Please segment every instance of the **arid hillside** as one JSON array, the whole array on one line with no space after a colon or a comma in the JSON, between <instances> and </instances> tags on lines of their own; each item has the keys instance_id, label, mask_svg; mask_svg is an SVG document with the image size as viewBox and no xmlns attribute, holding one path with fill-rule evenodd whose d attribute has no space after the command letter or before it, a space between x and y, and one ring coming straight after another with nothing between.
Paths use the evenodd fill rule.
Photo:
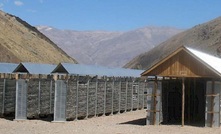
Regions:
<instances>
[{"instance_id":1,"label":"arid hillside","mask_svg":"<svg viewBox=\"0 0 221 134\"><path fill-rule=\"evenodd\" d=\"M216 56L221 56L221 17L219 17L209 22L195 26L192 28L176 35L147 52L144 53L136 57L131 61L124 66L124 67L129 68L133 68L146 69L161 59L167 56L167 55L181 46L187 46L210 54Z\"/></svg>"},{"instance_id":2,"label":"arid hillside","mask_svg":"<svg viewBox=\"0 0 221 134\"><path fill-rule=\"evenodd\" d=\"M49 39L41 33L34 27L30 26L29 24L17 17L3 12L4 11L0 11L0 62L12 62L16 63L21 62L28 62L45 63L56 64L60 62L62 62L77 63L75 59L74 59L69 56L61 49Z\"/></svg>"}]
</instances>

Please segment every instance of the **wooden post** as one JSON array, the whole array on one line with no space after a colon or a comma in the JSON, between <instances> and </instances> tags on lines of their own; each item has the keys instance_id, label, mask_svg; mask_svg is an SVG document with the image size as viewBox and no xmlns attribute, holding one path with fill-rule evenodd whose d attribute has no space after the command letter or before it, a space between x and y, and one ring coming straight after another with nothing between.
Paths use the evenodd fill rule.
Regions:
<instances>
[{"instance_id":1,"label":"wooden post","mask_svg":"<svg viewBox=\"0 0 221 134\"><path fill-rule=\"evenodd\" d=\"M95 89L95 117L97 117L97 112L98 98L98 94L97 96L98 92L98 76L96 76L96 80Z\"/></svg>"},{"instance_id":2,"label":"wooden post","mask_svg":"<svg viewBox=\"0 0 221 134\"><path fill-rule=\"evenodd\" d=\"M185 112L184 114L185 110L185 89L184 76L182 79L182 128L184 125L184 116Z\"/></svg>"},{"instance_id":3,"label":"wooden post","mask_svg":"<svg viewBox=\"0 0 221 134\"><path fill-rule=\"evenodd\" d=\"M135 80L133 79L132 83L132 87L131 91L132 89L131 94L131 111L133 111L133 92L134 82Z\"/></svg>"},{"instance_id":4,"label":"wooden post","mask_svg":"<svg viewBox=\"0 0 221 134\"><path fill-rule=\"evenodd\" d=\"M2 116L4 114L5 104L5 97L6 83L6 79L4 79L3 91L2 96L3 94L2 99Z\"/></svg>"},{"instance_id":5,"label":"wooden post","mask_svg":"<svg viewBox=\"0 0 221 134\"><path fill-rule=\"evenodd\" d=\"M111 92L112 90L111 94L112 92L111 101L111 115L113 115L114 109L113 105L114 101L113 98L114 100L114 85L115 77L113 77L112 80L112 88Z\"/></svg>"},{"instance_id":6,"label":"wooden post","mask_svg":"<svg viewBox=\"0 0 221 134\"><path fill-rule=\"evenodd\" d=\"M215 92L214 94L215 90L215 84L214 86L215 83L213 78L212 83L212 88L211 95L212 93L211 98L211 117L210 124L211 126L209 127L213 127L214 111L214 101L215 95L214 97Z\"/></svg>"},{"instance_id":7,"label":"wooden post","mask_svg":"<svg viewBox=\"0 0 221 134\"><path fill-rule=\"evenodd\" d=\"M128 86L128 78L124 78L126 79L126 88L125 95L126 93L125 99L126 97L125 104L125 111L123 112L127 112L127 102L128 104L127 98Z\"/></svg>"},{"instance_id":8,"label":"wooden post","mask_svg":"<svg viewBox=\"0 0 221 134\"><path fill-rule=\"evenodd\" d=\"M38 113L39 115L41 111L40 107L41 103L41 80L42 76L43 75L39 74L39 81L38 85L39 83L38 88Z\"/></svg>"},{"instance_id":9,"label":"wooden post","mask_svg":"<svg viewBox=\"0 0 221 134\"><path fill-rule=\"evenodd\" d=\"M118 114L120 114L121 108L121 76L119 79L119 92L118 90L119 94L118 99L119 99L118 106Z\"/></svg>"},{"instance_id":10,"label":"wooden post","mask_svg":"<svg viewBox=\"0 0 221 134\"><path fill-rule=\"evenodd\" d=\"M153 125L156 125L156 102L157 104L156 99L156 94L158 86L157 77L156 75L155 77L154 85L153 98L154 103L153 114ZM139 95L139 94L138 93L138 95Z\"/></svg>"},{"instance_id":11,"label":"wooden post","mask_svg":"<svg viewBox=\"0 0 221 134\"><path fill-rule=\"evenodd\" d=\"M103 116L107 115L106 114L106 92L107 82L107 78L108 77L104 76L104 81L105 79L104 84L104 104L103 109L104 107L103 112Z\"/></svg>"},{"instance_id":12,"label":"wooden post","mask_svg":"<svg viewBox=\"0 0 221 134\"><path fill-rule=\"evenodd\" d=\"M88 107L89 101L89 85L90 83L89 76L85 76L87 77L87 89L86 102L86 115L85 119L88 119L89 112L88 114L89 110L89 105Z\"/></svg>"},{"instance_id":13,"label":"wooden post","mask_svg":"<svg viewBox=\"0 0 221 134\"><path fill-rule=\"evenodd\" d=\"M79 90L79 75L75 76L77 77L76 80L76 110L75 121L79 120L78 119L78 104L79 100L78 96L79 92L78 94Z\"/></svg>"}]
</instances>

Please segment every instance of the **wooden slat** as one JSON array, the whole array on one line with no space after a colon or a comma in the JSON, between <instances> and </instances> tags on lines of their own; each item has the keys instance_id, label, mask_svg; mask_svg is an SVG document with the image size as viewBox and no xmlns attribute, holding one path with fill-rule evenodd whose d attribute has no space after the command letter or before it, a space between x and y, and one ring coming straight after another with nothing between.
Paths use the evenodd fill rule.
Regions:
<instances>
[{"instance_id":1,"label":"wooden slat","mask_svg":"<svg viewBox=\"0 0 221 134\"><path fill-rule=\"evenodd\" d=\"M220 113L220 112L208 111L205 112L209 114Z\"/></svg>"},{"instance_id":2,"label":"wooden slat","mask_svg":"<svg viewBox=\"0 0 221 134\"><path fill-rule=\"evenodd\" d=\"M182 78L182 126L184 126L184 122L185 118L184 120L185 116L185 87L184 78Z\"/></svg>"},{"instance_id":3,"label":"wooden slat","mask_svg":"<svg viewBox=\"0 0 221 134\"><path fill-rule=\"evenodd\" d=\"M146 96L153 96L154 97L161 96L161 94L146 94Z\"/></svg>"},{"instance_id":4,"label":"wooden slat","mask_svg":"<svg viewBox=\"0 0 221 134\"><path fill-rule=\"evenodd\" d=\"M204 96L211 97L213 97L221 95L219 94L208 94Z\"/></svg>"},{"instance_id":5,"label":"wooden slat","mask_svg":"<svg viewBox=\"0 0 221 134\"><path fill-rule=\"evenodd\" d=\"M146 112L161 112L161 110L146 110Z\"/></svg>"}]
</instances>

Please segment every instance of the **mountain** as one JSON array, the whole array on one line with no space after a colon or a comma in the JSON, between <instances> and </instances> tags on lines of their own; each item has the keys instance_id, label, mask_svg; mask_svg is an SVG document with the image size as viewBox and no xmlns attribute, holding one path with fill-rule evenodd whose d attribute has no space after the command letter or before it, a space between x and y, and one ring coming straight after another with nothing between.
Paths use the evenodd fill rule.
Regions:
<instances>
[{"instance_id":1,"label":"mountain","mask_svg":"<svg viewBox=\"0 0 221 134\"><path fill-rule=\"evenodd\" d=\"M188 46L210 54L212 55L221 57L221 17L220 17L206 23L197 25L190 29L176 35L164 42L159 45L151 50L144 53L136 57L124 66L124 67L129 68L133 68L146 69L153 65L158 61L166 56L173 51L175 51L178 47L183 46Z\"/></svg>"},{"instance_id":2,"label":"mountain","mask_svg":"<svg viewBox=\"0 0 221 134\"><path fill-rule=\"evenodd\" d=\"M137 55L146 51L152 48L169 38L184 30L174 28L166 27L148 27L140 28L135 30L124 32L97 31L84 31L64 30L60 30L52 27L46 26L37 26L37 29L47 36L72 57L75 57L78 62L85 64L94 64L113 67L121 67L131 60Z\"/></svg>"},{"instance_id":3,"label":"mountain","mask_svg":"<svg viewBox=\"0 0 221 134\"><path fill-rule=\"evenodd\" d=\"M67 55L67 54L54 43L34 27L33 27L24 21L17 17L9 14L2 11L0 11L0 62L11 62L15 63L24 62L47 63L52 64L56 64L60 62L64 62L77 63L76 60Z\"/></svg>"}]
</instances>

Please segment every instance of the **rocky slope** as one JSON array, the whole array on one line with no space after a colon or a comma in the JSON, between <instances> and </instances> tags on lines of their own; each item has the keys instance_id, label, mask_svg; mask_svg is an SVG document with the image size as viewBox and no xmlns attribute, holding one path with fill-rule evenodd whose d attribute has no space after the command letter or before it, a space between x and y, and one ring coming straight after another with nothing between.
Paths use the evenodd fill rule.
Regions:
<instances>
[{"instance_id":1,"label":"rocky slope","mask_svg":"<svg viewBox=\"0 0 221 134\"><path fill-rule=\"evenodd\" d=\"M209 22L195 26L192 28L176 35L168 40L162 43L156 47L151 50L140 55L136 57L127 64L124 66L128 68L133 68L146 69L164 57L168 56L167 55L181 46L188 46L213 55L217 56L221 56L221 17L219 17Z\"/></svg>"},{"instance_id":2,"label":"rocky slope","mask_svg":"<svg viewBox=\"0 0 221 134\"><path fill-rule=\"evenodd\" d=\"M37 26L37 29L47 36L66 52L71 56L76 58L79 63L88 64L94 64L115 67L120 67L124 65L131 60L136 56L150 49L151 49L157 45L162 42L183 30L174 28L164 27L146 27L126 32L121 32L99 31L84 31L64 30L60 30L52 27L44 26Z\"/></svg>"},{"instance_id":3,"label":"rocky slope","mask_svg":"<svg viewBox=\"0 0 221 134\"><path fill-rule=\"evenodd\" d=\"M67 54L49 39L40 32L34 27L30 26L29 24L17 17L3 12L4 11L0 11L0 62L12 62L16 63L21 62L28 62L45 63L56 64L60 62L65 62L76 63L76 60L67 55Z\"/></svg>"}]
</instances>

